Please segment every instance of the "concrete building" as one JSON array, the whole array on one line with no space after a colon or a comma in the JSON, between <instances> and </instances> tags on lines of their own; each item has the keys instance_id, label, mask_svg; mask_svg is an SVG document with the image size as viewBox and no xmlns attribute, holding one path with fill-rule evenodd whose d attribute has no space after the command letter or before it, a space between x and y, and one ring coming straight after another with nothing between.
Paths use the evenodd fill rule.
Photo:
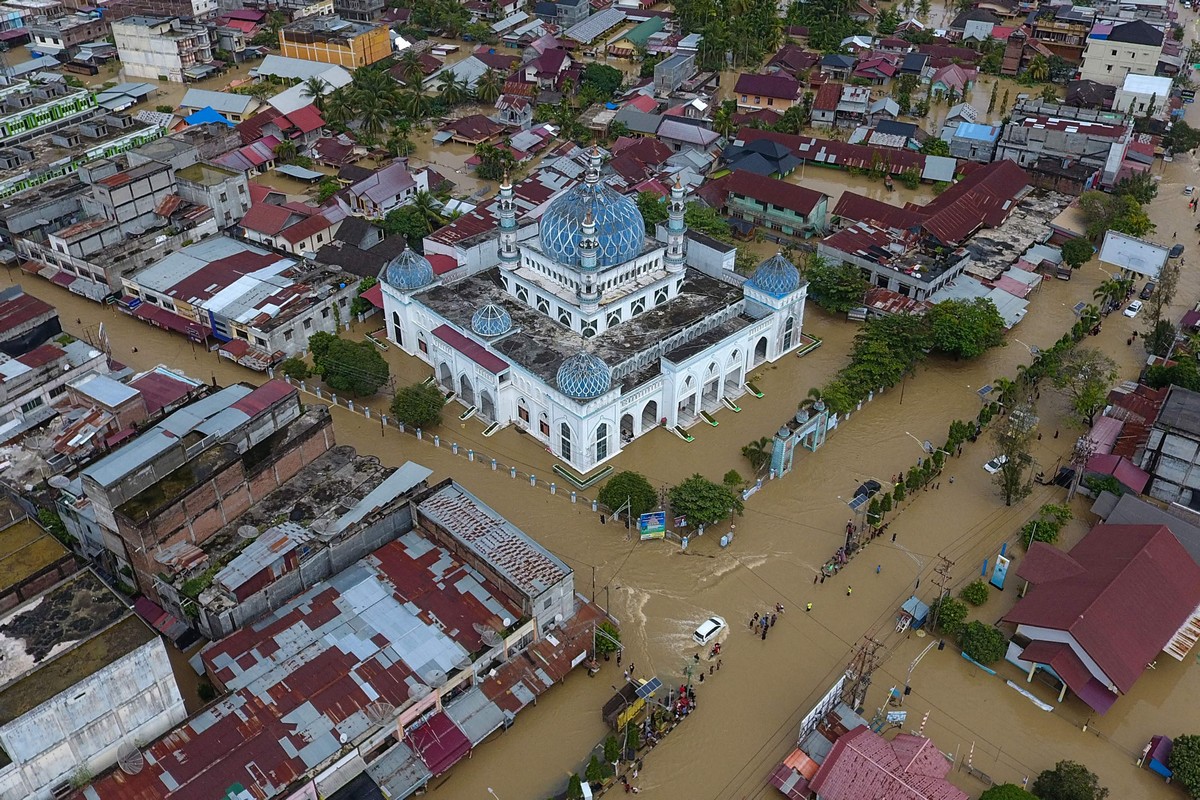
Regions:
<instances>
[{"instance_id":1,"label":"concrete building","mask_svg":"<svg viewBox=\"0 0 1200 800\"><path fill-rule=\"evenodd\" d=\"M668 95L675 91L696 73L695 60L695 54L689 53L676 53L659 62L654 68L654 90L656 95Z\"/></svg>"},{"instance_id":2,"label":"concrete building","mask_svg":"<svg viewBox=\"0 0 1200 800\"><path fill-rule=\"evenodd\" d=\"M593 653L594 627L604 613L575 594L571 569L460 486L448 480L409 497L430 472L410 462L367 493L362 505L329 520L329 531L390 526L386 543L292 598L281 593L272 612L203 650L202 662L210 681L227 695L169 735L145 746L145 768L133 776L115 770L97 779L78 796L90 800L165 799L238 783L247 795L261 798L330 796L353 780L394 800L410 796L447 771ZM217 578L252 596L257 587L298 585L294 539L302 526L290 524L257 537ZM239 738L239 747L227 747L230 736Z\"/></svg>"},{"instance_id":3,"label":"concrete building","mask_svg":"<svg viewBox=\"0 0 1200 800\"><path fill-rule=\"evenodd\" d=\"M249 210L251 203L248 181L245 174L210 164L198 162L174 172L176 194L181 198L198 206L204 206L211 209L219 227L224 228L235 224Z\"/></svg>"},{"instance_id":4,"label":"concrete building","mask_svg":"<svg viewBox=\"0 0 1200 800\"><path fill-rule=\"evenodd\" d=\"M985 163L990 163L993 159L1002 130L1000 126L995 126L966 122L944 126L939 137L950 145L950 155L955 158Z\"/></svg>"},{"instance_id":5,"label":"concrete building","mask_svg":"<svg viewBox=\"0 0 1200 800\"><path fill-rule=\"evenodd\" d=\"M784 73L764 75L742 73L739 77L734 89L734 93L738 109L747 111L768 108L782 113L792 106L800 98L800 86L796 79Z\"/></svg>"},{"instance_id":6,"label":"concrete building","mask_svg":"<svg viewBox=\"0 0 1200 800\"><path fill-rule=\"evenodd\" d=\"M0 642L7 657L0 664L0 796L6 800L48 800L65 796L80 777L105 770L136 752L136 743L160 736L187 716L162 638L140 618L89 569L45 588L11 609L0 620ZM40 549L36 558L28 548L24 558L3 557L5 579L28 577L29 570L49 570L67 552L47 534L27 544ZM23 534L10 528L2 532L4 542Z\"/></svg>"},{"instance_id":7,"label":"concrete building","mask_svg":"<svg viewBox=\"0 0 1200 800\"><path fill-rule=\"evenodd\" d=\"M162 79L179 83L202 78L216 70L211 64L214 58L209 29L203 25L186 22L173 17L130 16L112 23L112 32L126 78Z\"/></svg>"},{"instance_id":8,"label":"concrete building","mask_svg":"<svg viewBox=\"0 0 1200 800\"><path fill-rule=\"evenodd\" d=\"M1036 174L1044 164L1051 166L1074 165L1089 171L1088 189L1095 185L1108 187L1114 184L1126 163L1127 151L1134 135L1132 120L1122 113L1079 108L1039 101L1027 101L1017 104L997 143L995 159L1009 159Z\"/></svg>"},{"instance_id":9,"label":"concrete building","mask_svg":"<svg viewBox=\"0 0 1200 800\"><path fill-rule=\"evenodd\" d=\"M380 220L389 212L412 202L418 192L429 190L427 169L408 170L407 159L400 159L348 187L345 199L347 210L355 215Z\"/></svg>"},{"instance_id":10,"label":"concrete building","mask_svg":"<svg viewBox=\"0 0 1200 800\"><path fill-rule=\"evenodd\" d=\"M53 408L54 400L66 392L68 382L94 372L106 373L108 369L107 357L99 350L84 342L76 340L64 345L47 343L15 358L0 355L0 441L8 441L52 417L56 414Z\"/></svg>"},{"instance_id":11,"label":"concrete building","mask_svg":"<svg viewBox=\"0 0 1200 800\"><path fill-rule=\"evenodd\" d=\"M585 0L546 0L534 4L534 13L540 19L546 22L558 25L561 30L565 30L585 20L591 14L592 8L590 3Z\"/></svg>"},{"instance_id":12,"label":"concrete building","mask_svg":"<svg viewBox=\"0 0 1200 800\"><path fill-rule=\"evenodd\" d=\"M279 381L271 381L256 389L241 384L227 387L172 414L123 447L86 467L81 474L84 505L103 531L103 539L114 563L132 570L132 579L149 599L163 605L158 574L178 546L202 544L224 526L226 519L237 517L334 445L329 410L319 405L302 410L297 391Z\"/></svg>"},{"instance_id":13,"label":"concrete building","mask_svg":"<svg viewBox=\"0 0 1200 800\"><path fill-rule=\"evenodd\" d=\"M355 22L368 23L379 19L386 7L385 0L333 0L333 13L343 19Z\"/></svg>"},{"instance_id":14,"label":"concrete building","mask_svg":"<svg viewBox=\"0 0 1200 800\"><path fill-rule=\"evenodd\" d=\"M219 9L217 0L115 0L105 6L105 13L113 19L122 19L134 16L169 18L178 18L198 22L210 21L217 13Z\"/></svg>"},{"instance_id":15,"label":"concrete building","mask_svg":"<svg viewBox=\"0 0 1200 800\"><path fill-rule=\"evenodd\" d=\"M970 253L963 247L946 250L942 248L927 248L919 238L906 231L880 227L868 222L857 222L826 237L817 245L817 253L832 263L847 263L858 267L871 285L887 289L917 300L924 300L947 284L953 282L971 262Z\"/></svg>"},{"instance_id":16,"label":"concrete building","mask_svg":"<svg viewBox=\"0 0 1200 800\"><path fill-rule=\"evenodd\" d=\"M1112 230L1107 230L1097 257L1101 263L1116 269L1123 275L1133 279L1157 281L1170 255L1170 248L1150 241Z\"/></svg>"},{"instance_id":17,"label":"concrete building","mask_svg":"<svg viewBox=\"0 0 1200 800\"><path fill-rule=\"evenodd\" d=\"M1086 42L1079 78L1116 86L1121 86L1129 74L1152 76L1156 74L1163 49L1164 36L1163 31L1140 19L1119 24L1101 23L1094 27Z\"/></svg>"},{"instance_id":18,"label":"concrete building","mask_svg":"<svg viewBox=\"0 0 1200 800\"><path fill-rule=\"evenodd\" d=\"M1093 8L1069 4L1039 7L1031 19L1030 39L1039 43L1052 53L1076 65L1081 61L1088 36L1095 22L1096 12Z\"/></svg>"},{"instance_id":19,"label":"concrete building","mask_svg":"<svg viewBox=\"0 0 1200 800\"><path fill-rule=\"evenodd\" d=\"M248 95L199 89L192 88L187 91L177 107L185 117L194 112L209 107L231 122L238 123L249 118L255 114L262 104L255 98Z\"/></svg>"},{"instance_id":20,"label":"concrete building","mask_svg":"<svg viewBox=\"0 0 1200 800\"><path fill-rule=\"evenodd\" d=\"M19 284L0 290L0 354L10 357L16 357L31 351L42 343L62 333L57 310L46 302L25 293Z\"/></svg>"},{"instance_id":21,"label":"concrete building","mask_svg":"<svg viewBox=\"0 0 1200 800\"><path fill-rule=\"evenodd\" d=\"M198 340L211 335L221 343L222 355L261 371L285 357L306 351L309 336L319 331L337 333L337 320L350 324L349 306L359 280L340 270L291 259L232 238L218 236L176 251L122 281L126 297L121 310L157 325L175 330Z\"/></svg>"},{"instance_id":22,"label":"concrete building","mask_svg":"<svg viewBox=\"0 0 1200 800\"><path fill-rule=\"evenodd\" d=\"M392 46L388 26L353 22L335 17L308 17L287 25L279 31L281 55L285 57L338 65L350 69L373 64L392 54Z\"/></svg>"},{"instance_id":23,"label":"concrete building","mask_svg":"<svg viewBox=\"0 0 1200 800\"><path fill-rule=\"evenodd\" d=\"M739 170L705 185L701 191L704 199L725 216L745 223L737 228L741 235L752 236L755 229L762 229L766 237L777 238L772 232L777 232L784 237L800 239L824 235L828 225L828 195L775 178L762 176Z\"/></svg>"},{"instance_id":24,"label":"concrete building","mask_svg":"<svg viewBox=\"0 0 1200 800\"><path fill-rule=\"evenodd\" d=\"M1178 504L1193 510L1200 510L1200 394L1178 386L1171 386L1151 429L1145 446L1136 456L1139 466L1152 476L1146 494L1169 504Z\"/></svg>"},{"instance_id":25,"label":"concrete building","mask_svg":"<svg viewBox=\"0 0 1200 800\"><path fill-rule=\"evenodd\" d=\"M35 78L27 81L17 81L0 88L0 102L3 112L0 116L0 141L5 149L0 154L8 152L8 148L28 141L36 137L75 125L98 114L95 95L85 89L72 88L63 83ZM0 168L10 168L0 160Z\"/></svg>"},{"instance_id":26,"label":"concrete building","mask_svg":"<svg viewBox=\"0 0 1200 800\"><path fill-rule=\"evenodd\" d=\"M89 13L78 12L61 17L42 19L29 27L30 48L47 55L74 55L82 44L106 38L110 28L108 19L97 12Z\"/></svg>"},{"instance_id":27,"label":"concrete building","mask_svg":"<svg viewBox=\"0 0 1200 800\"><path fill-rule=\"evenodd\" d=\"M1169 117L1172 82L1172 78L1134 74L1130 73L1125 79L1124 83L1117 89L1113 99L1112 108L1133 117L1143 117L1151 109L1154 119L1165 120Z\"/></svg>"}]
</instances>

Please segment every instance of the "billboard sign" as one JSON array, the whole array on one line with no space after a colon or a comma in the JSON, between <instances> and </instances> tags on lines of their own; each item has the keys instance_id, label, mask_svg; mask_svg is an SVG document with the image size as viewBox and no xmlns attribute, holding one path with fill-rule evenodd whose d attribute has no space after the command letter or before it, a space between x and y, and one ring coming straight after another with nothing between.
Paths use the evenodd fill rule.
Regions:
<instances>
[{"instance_id":1,"label":"billboard sign","mask_svg":"<svg viewBox=\"0 0 1200 800\"><path fill-rule=\"evenodd\" d=\"M641 541L649 540L660 539L665 538L666 524L666 516L665 511L648 512L639 516L638 527Z\"/></svg>"}]
</instances>

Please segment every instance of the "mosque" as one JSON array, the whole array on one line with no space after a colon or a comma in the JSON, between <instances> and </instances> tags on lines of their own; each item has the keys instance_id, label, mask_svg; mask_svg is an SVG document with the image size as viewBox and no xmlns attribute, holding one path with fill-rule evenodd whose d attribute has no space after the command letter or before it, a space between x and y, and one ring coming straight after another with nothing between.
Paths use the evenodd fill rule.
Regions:
<instances>
[{"instance_id":1,"label":"mosque","mask_svg":"<svg viewBox=\"0 0 1200 800\"><path fill-rule=\"evenodd\" d=\"M499 191L498 265L447 283L436 277L429 261L408 249L383 268L381 278L388 337L403 350L430 363L439 386L465 408L462 418L478 414L493 429L512 423L544 443L549 450L581 474L591 471L638 437L662 426L686 437L685 430L746 392L746 374L760 364L778 359L800 345L807 286L796 267L780 254L768 259L747 280L729 270L703 271L687 265L684 191L678 184L671 193L665 245L648 236L636 203L601 181L601 157L593 150L583 180L551 200L537 226L536 236L520 239L512 186L506 179Z\"/></svg>"}]
</instances>

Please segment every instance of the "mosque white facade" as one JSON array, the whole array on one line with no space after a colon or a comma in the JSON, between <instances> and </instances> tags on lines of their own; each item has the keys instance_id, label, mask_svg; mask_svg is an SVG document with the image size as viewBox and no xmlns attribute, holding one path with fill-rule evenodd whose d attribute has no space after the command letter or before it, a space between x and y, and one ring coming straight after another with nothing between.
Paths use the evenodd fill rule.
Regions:
<instances>
[{"instance_id":1,"label":"mosque white facade","mask_svg":"<svg viewBox=\"0 0 1200 800\"><path fill-rule=\"evenodd\" d=\"M709 275L687 265L684 190L678 186L671 193L666 246L647 236L637 204L602 182L600 156L594 151L582 182L554 197L538 223L538 236L520 242L511 184L500 186L498 265L444 284L424 257L407 250L385 267L381 279L388 338L401 349L430 363L439 386L486 423L514 424L541 441L570 467L584 474L618 453L628 442L661 426L681 432L745 393L746 374L760 364L777 359L800 346L807 286L796 267L780 254L762 263L748 281L734 274Z\"/></svg>"}]
</instances>

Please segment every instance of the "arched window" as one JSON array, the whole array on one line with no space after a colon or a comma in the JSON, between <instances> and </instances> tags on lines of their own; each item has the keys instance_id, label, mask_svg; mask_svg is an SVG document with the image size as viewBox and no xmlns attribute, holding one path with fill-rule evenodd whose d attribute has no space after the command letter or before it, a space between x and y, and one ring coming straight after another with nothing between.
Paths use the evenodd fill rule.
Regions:
<instances>
[{"instance_id":1,"label":"arched window","mask_svg":"<svg viewBox=\"0 0 1200 800\"><path fill-rule=\"evenodd\" d=\"M518 399L517 406L518 416L521 421L528 425L530 421L530 413L525 398L522 397Z\"/></svg>"},{"instance_id":2,"label":"arched window","mask_svg":"<svg viewBox=\"0 0 1200 800\"><path fill-rule=\"evenodd\" d=\"M791 349L793 340L795 321L795 317L789 317L786 321L784 328L781 352L785 352Z\"/></svg>"},{"instance_id":3,"label":"arched window","mask_svg":"<svg viewBox=\"0 0 1200 800\"><path fill-rule=\"evenodd\" d=\"M560 427L560 443L561 457L566 460L570 460L572 456L571 453L571 441L572 433L569 423L563 422Z\"/></svg>"},{"instance_id":4,"label":"arched window","mask_svg":"<svg viewBox=\"0 0 1200 800\"><path fill-rule=\"evenodd\" d=\"M608 427L606 423L602 423L596 428L595 443L595 457L597 462L601 461L607 458L609 449L609 440Z\"/></svg>"},{"instance_id":5,"label":"arched window","mask_svg":"<svg viewBox=\"0 0 1200 800\"><path fill-rule=\"evenodd\" d=\"M394 311L392 315L393 329L393 339L398 345L403 346L403 335L401 318L398 312Z\"/></svg>"}]
</instances>

